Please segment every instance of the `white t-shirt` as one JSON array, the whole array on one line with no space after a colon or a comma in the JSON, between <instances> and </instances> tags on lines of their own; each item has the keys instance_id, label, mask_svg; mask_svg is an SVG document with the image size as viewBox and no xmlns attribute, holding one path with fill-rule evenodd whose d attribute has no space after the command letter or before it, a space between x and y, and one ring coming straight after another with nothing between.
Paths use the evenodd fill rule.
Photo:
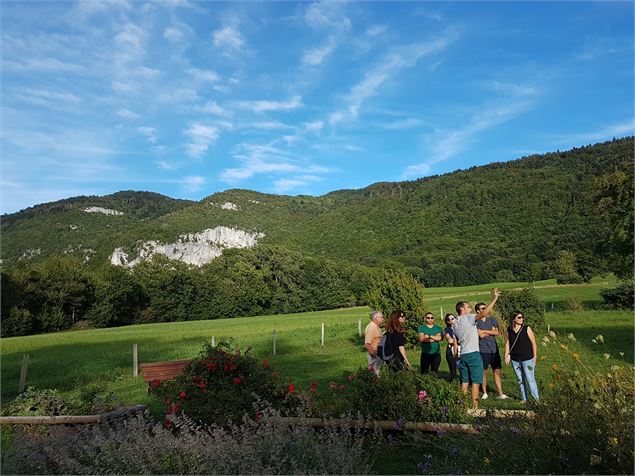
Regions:
<instances>
[{"instance_id":1,"label":"white t-shirt","mask_svg":"<svg viewBox=\"0 0 635 476\"><path fill-rule=\"evenodd\" d=\"M475 314L466 314L468 315L458 316L455 324L453 328L454 332L460 343L461 347L461 354L465 354L473 352L479 352L479 339L476 325Z\"/></svg>"}]
</instances>

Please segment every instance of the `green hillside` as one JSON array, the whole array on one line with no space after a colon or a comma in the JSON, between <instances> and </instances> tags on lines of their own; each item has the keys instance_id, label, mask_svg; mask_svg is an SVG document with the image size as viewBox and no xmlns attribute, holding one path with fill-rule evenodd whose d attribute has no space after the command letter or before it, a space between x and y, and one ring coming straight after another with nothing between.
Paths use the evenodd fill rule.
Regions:
<instances>
[{"instance_id":1,"label":"green hillside","mask_svg":"<svg viewBox=\"0 0 635 476\"><path fill-rule=\"evenodd\" d=\"M428 285L464 285L498 280L541 279L553 276L553 264L561 250L574 252L576 271L585 278L606 270L610 256L607 246L614 225L605 215L618 212L599 206L602 193L607 193L606 182L617 173L626 176L632 203L633 137L566 151L532 156L504 163L497 163L413 181L375 184L360 190L339 190L319 197L271 195L245 190L229 190L212 195L198 202L174 200L155 194L125 192L104 197L82 197L44 205L3 217L2 230L3 244L2 255L6 266L12 267L27 250L41 250L31 261L70 250L92 248L90 263L104 263L115 248L121 246L131 252L140 241L152 239L167 243L176 240L180 234L196 232L221 225L265 233L260 243L274 244L303 254L376 266L405 267ZM84 213L83 208L90 205L123 210L123 216ZM239 210L225 209L218 206L226 202L236 204ZM625 241L632 240L632 228Z\"/></svg>"}]
</instances>

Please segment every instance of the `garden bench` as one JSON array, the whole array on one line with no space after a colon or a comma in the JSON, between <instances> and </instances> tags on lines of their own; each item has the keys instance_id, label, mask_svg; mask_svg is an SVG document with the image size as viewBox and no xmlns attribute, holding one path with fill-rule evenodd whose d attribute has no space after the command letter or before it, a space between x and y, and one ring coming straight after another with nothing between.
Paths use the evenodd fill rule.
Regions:
<instances>
[{"instance_id":1,"label":"garden bench","mask_svg":"<svg viewBox=\"0 0 635 476\"><path fill-rule=\"evenodd\" d=\"M192 358L185 360L181 360L157 362L145 363L141 363L141 374L144 382L150 382L156 380L162 381L165 380L173 380L183 373L184 369L192 362Z\"/></svg>"}]
</instances>

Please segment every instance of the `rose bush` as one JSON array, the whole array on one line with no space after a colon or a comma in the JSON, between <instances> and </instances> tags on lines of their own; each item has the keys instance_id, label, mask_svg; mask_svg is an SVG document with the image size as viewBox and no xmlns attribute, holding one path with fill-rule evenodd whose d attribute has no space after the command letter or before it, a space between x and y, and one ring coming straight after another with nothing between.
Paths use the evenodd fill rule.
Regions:
<instances>
[{"instance_id":1,"label":"rose bush","mask_svg":"<svg viewBox=\"0 0 635 476\"><path fill-rule=\"evenodd\" d=\"M270 367L268 360L260 361L251 356L250 351L242 352L229 341L221 341L215 346L206 343L202 351L175 381L163 382L156 380L149 383L149 392L163 401L166 409L165 425L170 426L173 415L185 414L198 422L223 424L232 421L241 421L244 415L256 417L263 408L272 408L284 413L300 405L300 397L293 384L282 380L279 373Z\"/></svg>"}]
</instances>

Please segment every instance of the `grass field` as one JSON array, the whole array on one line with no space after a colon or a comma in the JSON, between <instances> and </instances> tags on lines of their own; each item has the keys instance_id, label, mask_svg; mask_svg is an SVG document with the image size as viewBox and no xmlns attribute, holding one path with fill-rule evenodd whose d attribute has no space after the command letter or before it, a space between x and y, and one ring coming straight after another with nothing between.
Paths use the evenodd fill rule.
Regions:
<instances>
[{"instance_id":1,"label":"grass field","mask_svg":"<svg viewBox=\"0 0 635 476\"><path fill-rule=\"evenodd\" d=\"M264 316L208 321L198 321L137 325L118 328L97 329L1 339L2 402L16 397L21 360L24 353L30 354L27 384L42 388L56 388L66 393L87 384L96 382L113 391L125 404L149 403L146 384L132 377L132 346L138 344L140 362L190 358L197 355L204 341L231 337L243 348L252 347L254 356L267 359L298 387L307 387L312 380L324 385L331 381L342 381L346 375L367 364L362 342L357 333L358 318L364 327L368 321L368 307L353 308L285 315ZM587 361L599 366L617 363L633 365L633 312L584 310L579 312L547 312L547 323L559 334L573 333L578 341L571 344ZM557 286L551 281L536 283L536 290L548 308L563 309L570 298L577 298L587 307L599 302L599 290L614 284L613 280L606 279L579 286ZM524 287L524 283L499 283L461 288L432 288L426 290L428 307L438 314L440 306L447 312L452 309L457 300L464 298L473 301L489 301L489 292L494 285L504 289ZM485 406L515 406L519 393L511 367L503 368L504 391L517 399L504 402L487 400ZM536 367L539 384L547 378L550 360L561 356L551 355ZM603 335L611 356L608 361L602 356L608 350L590 342L598 333ZM272 357L272 333L275 328L277 332L277 355ZM325 325L325 347L320 347L320 328L323 321ZM410 350L409 357L418 366L418 351ZM443 361L441 367L442 376L447 374L447 364ZM538 339L545 333L538 329Z\"/></svg>"}]
</instances>

